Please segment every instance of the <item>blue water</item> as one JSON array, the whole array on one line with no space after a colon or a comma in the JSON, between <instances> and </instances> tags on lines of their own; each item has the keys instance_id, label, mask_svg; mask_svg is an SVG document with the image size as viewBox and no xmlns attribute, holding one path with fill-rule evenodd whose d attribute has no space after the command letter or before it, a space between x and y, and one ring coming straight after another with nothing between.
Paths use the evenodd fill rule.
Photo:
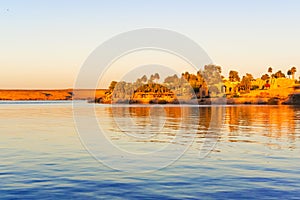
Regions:
<instances>
[{"instance_id":1,"label":"blue water","mask_svg":"<svg viewBox=\"0 0 300 200\"><path fill-rule=\"evenodd\" d=\"M166 111L164 115L164 125L167 129L161 129L161 133L147 142L148 138L132 137L125 137L112 119L124 120L128 118L120 108L113 112L109 106L95 105L95 112L100 124L107 129L107 137L115 144L129 151L146 151L168 143L173 131L179 127L178 123L184 121L183 126L194 127L193 123L200 127L193 142L185 153L177 160L164 168L153 171L138 173L124 171L122 167L122 159L114 161L114 166L109 166L93 157L86 149L81 141L74 122L71 102L9 102L1 102L0 110L0 199L225 199L300 199L300 108L285 106L226 106L222 121L221 131L217 133L208 131L209 124L213 120L210 107L186 107L180 109L175 107L161 108ZM157 124L155 120L162 112L151 114L147 107L141 108L135 106L129 109L129 114L139 126L151 123ZM199 153L203 147L203 142L208 138L212 138L217 143L205 157L199 157ZM150 166L154 165L155 158L145 162L143 166ZM152 121L146 118L152 114ZM186 133L184 138L188 138L190 133ZM173 143L175 147L183 144ZM195 108L200 115L195 115ZM119 171L113 168L119 166Z\"/></svg>"}]
</instances>

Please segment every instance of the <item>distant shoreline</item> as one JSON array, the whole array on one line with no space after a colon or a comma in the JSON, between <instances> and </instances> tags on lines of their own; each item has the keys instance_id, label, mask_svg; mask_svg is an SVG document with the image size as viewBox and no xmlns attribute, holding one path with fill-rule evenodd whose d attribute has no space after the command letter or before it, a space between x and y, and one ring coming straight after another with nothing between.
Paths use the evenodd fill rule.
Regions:
<instances>
[{"instance_id":1,"label":"distant shoreline","mask_svg":"<svg viewBox=\"0 0 300 200\"><path fill-rule=\"evenodd\" d=\"M104 94L106 90L104 89L75 89L77 90L71 89L0 89L0 100L11 101L27 101L48 100L48 101L55 100L87 100L102 97Z\"/></svg>"}]
</instances>

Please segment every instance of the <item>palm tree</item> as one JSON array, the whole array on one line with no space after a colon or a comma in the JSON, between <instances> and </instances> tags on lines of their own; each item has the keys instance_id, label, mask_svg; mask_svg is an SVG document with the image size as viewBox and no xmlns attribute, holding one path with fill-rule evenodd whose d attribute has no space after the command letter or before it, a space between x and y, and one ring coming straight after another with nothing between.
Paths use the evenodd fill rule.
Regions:
<instances>
[{"instance_id":1,"label":"palm tree","mask_svg":"<svg viewBox=\"0 0 300 200\"><path fill-rule=\"evenodd\" d=\"M271 77L272 71L273 70L272 67L269 67L268 70L269 75L270 73L270 77Z\"/></svg>"},{"instance_id":2,"label":"palm tree","mask_svg":"<svg viewBox=\"0 0 300 200\"><path fill-rule=\"evenodd\" d=\"M287 72L288 78L289 76L289 79L292 74L291 70L288 70Z\"/></svg>"},{"instance_id":3,"label":"palm tree","mask_svg":"<svg viewBox=\"0 0 300 200\"><path fill-rule=\"evenodd\" d=\"M159 74L157 73L156 72L154 76L156 80L159 80L160 78Z\"/></svg>"},{"instance_id":4,"label":"palm tree","mask_svg":"<svg viewBox=\"0 0 300 200\"><path fill-rule=\"evenodd\" d=\"M145 84L147 81L148 80L146 75L143 75L141 79L141 81Z\"/></svg>"},{"instance_id":5,"label":"palm tree","mask_svg":"<svg viewBox=\"0 0 300 200\"><path fill-rule=\"evenodd\" d=\"M296 67L292 67L290 71L291 71L292 78L294 81L294 76L296 71Z\"/></svg>"}]
</instances>

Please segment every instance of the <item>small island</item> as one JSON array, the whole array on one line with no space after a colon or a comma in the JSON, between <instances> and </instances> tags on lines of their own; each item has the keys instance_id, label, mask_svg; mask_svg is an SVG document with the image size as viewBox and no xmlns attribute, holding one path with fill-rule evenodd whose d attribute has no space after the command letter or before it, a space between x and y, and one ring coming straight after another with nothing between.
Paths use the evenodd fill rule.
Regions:
<instances>
[{"instance_id":1,"label":"small island","mask_svg":"<svg viewBox=\"0 0 300 200\"><path fill-rule=\"evenodd\" d=\"M287 75L280 70L274 73L272 67L268 67L267 72L258 78L254 78L249 72L241 78L238 72L233 70L229 72L228 77L221 75L221 67L212 64L204 66L204 70L200 70L195 74L187 72L181 74L181 78L176 74L166 77L163 82L159 82L160 77L158 73L153 74L149 78L145 75L135 81L130 83L123 81L118 82L112 81L109 87L101 97L97 97L89 102L110 104L120 104L124 103L137 104L176 104L180 103L205 105L210 104L266 104L270 105L289 104L300 104L299 81L295 79L296 66L287 71Z\"/></svg>"}]
</instances>

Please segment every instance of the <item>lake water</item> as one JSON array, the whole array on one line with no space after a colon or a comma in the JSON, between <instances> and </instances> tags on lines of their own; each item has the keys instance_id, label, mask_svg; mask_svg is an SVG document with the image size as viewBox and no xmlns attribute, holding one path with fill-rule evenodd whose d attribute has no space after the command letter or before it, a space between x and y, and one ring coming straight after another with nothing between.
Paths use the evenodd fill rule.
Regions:
<instances>
[{"instance_id":1,"label":"lake water","mask_svg":"<svg viewBox=\"0 0 300 200\"><path fill-rule=\"evenodd\" d=\"M125 106L93 105L82 102L78 103L77 109L82 111L73 114L72 102L0 102L0 199L94 199L98 198L113 199L232 199L300 199L300 107L284 106L263 106L247 105L219 107L193 106ZM85 127L84 118L87 122L94 117L104 136L100 142L86 133L96 128L94 123ZM93 117L85 108L94 108Z\"/></svg>"}]
</instances>

